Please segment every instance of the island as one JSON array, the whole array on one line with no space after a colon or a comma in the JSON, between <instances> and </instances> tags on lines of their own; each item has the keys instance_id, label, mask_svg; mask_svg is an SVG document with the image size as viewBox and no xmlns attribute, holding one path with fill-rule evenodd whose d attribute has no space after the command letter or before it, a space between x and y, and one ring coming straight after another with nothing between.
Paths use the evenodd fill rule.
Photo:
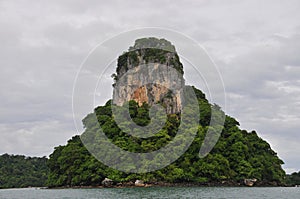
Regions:
<instances>
[{"instance_id":1,"label":"island","mask_svg":"<svg viewBox=\"0 0 300 199\"><path fill-rule=\"evenodd\" d=\"M205 94L199 89L185 84L184 76L184 68L174 46L171 42L164 39L150 37L137 39L134 44L125 52L119 56L116 71L111 77L115 80L113 98L103 105L97 107L82 120L86 130L80 135L75 135L63 146L57 146L49 157L37 158L4 154L0 158L0 188L39 186L46 186L50 188L120 187L174 186L282 186L299 184L299 172L288 176L282 168L284 163L266 141L261 138L256 131L247 131L240 128L238 120L224 113L221 107L208 101ZM92 155L83 142L83 139L99 140L95 131L99 124L107 138L115 145L126 151L137 153L145 153L157 150L167 145L175 138L181 122L181 107L183 102L180 95L183 90L193 90L197 101L196 108L200 110L195 136L189 148L175 161L163 168L154 171L142 173L125 172L107 166ZM158 104L163 107L167 116L164 126L153 136L145 138L136 137L122 131L116 122L112 110L112 106L119 106L129 110L130 117L136 125L146 126L151 122L150 111L151 107ZM217 126L210 126L212 111L216 113L213 118L217 120L221 118L225 121L219 138L213 149L203 157L199 157L199 150L203 143L208 130L214 131ZM127 76L127 81L134 81L135 85L118 87L118 83L128 71L133 70L137 71L142 70L141 65L147 66L155 63L155 70L150 74L151 78L157 78L158 84L143 84L143 80L149 78L145 76ZM162 64L176 70L179 77L175 83L170 77L170 73L162 69ZM178 89L173 91L159 84L160 81L165 81L171 86ZM107 158L117 158L115 153L107 153ZM187 110L187 116L191 110Z\"/></svg>"}]
</instances>

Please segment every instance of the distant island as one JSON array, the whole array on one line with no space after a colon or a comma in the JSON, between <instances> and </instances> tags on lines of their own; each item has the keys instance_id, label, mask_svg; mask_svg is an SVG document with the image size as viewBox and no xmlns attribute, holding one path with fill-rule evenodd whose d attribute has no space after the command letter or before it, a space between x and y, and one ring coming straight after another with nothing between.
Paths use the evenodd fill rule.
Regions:
<instances>
[{"instance_id":1,"label":"distant island","mask_svg":"<svg viewBox=\"0 0 300 199\"><path fill-rule=\"evenodd\" d=\"M47 187L47 182L49 171L47 164L48 158L44 157L27 157L23 155L14 155L4 154L0 156L0 188L14 188L37 187Z\"/></svg>"},{"instance_id":2,"label":"distant island","mask_svg":"<svg viewBox=\"0 0 300 199\"><path fill-rule=\"evenodd\" d=\"M11 156L7 154L0 156L0 188L37 186L58 187L86 187L109 186L130 186L137 182L143 185L191 185L214 186L279 186L300 184L300 172L287 176L281 165L285 163L280 159L267 142L258 136L255 131L248 132L239 128L239 123L236 119L225 114L218 105L210 103L202 91L192 86L185 85L183 78L179 82L183 89L192 88L197 98L200 113L199 124L196 136L188 150L174 162L168 166L159 170L140 174L122 172L105 165L92 156L83 143L79 135L72 137L65 146L57 146L48 158L27 158L23 156ZM93 113L87 115L83 120L85 131L83 135L88 135L90 139L97 139L96 134L91 132L96 128L95 122L99 123L106 136L116 145L124 150L139 153L154 151L168 144L176 135L180 122L180 107L182 103L178 94L157 85L138 85L134 87L125 87L121 90L114 91L114 99L109 101L104 105L95 108ZM140 70L138 65L156 63L170 66L183 76L184 69L174 46L168 40L153 38L143 38L135 41L134 45L126 52L119 56L116 73L112 75L116 83L130 69ZM144 126L150 123L149 108L157 102L166 109L167 117L165 125L159 132L152 137L146 138L139 138L126 134L119 128L114 119L111 107L115 104L129 108L130 116L137 125ZM207 130L211 128L210 124L212 109L218 113L217 117L225 117L224 127L217 143L211 152L203 158L199 158L199 148L203 143ZM162 73L159 68L151 75L155 76L159 74L168 81L168 74ZM141 79L132 79L136 82L141 82ZM92 115L96 115L97 121L93 119ZM126 93L134 93L130 96Z\"/></svg>"}]
</instances>

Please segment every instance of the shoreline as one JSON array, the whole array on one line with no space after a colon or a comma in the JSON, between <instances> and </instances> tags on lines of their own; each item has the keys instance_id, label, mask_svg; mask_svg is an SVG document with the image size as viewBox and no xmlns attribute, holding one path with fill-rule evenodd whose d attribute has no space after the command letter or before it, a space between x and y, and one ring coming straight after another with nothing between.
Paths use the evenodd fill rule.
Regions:
<instances>
[{"instance_id":1,"label":"shoreline","mask_svg":"<svg viewBox=\"0 0 300 199\"><path fill-rule=\"evenodd\" d=\"M272 185L265 185L267 184L261 185L255 185L251 187L241 184L243 185L230 185L226 184L226 185L218 183L217 183L213 185L209 184L187 183L158 183L160 184L152 183L154 184L149 183L145 183L145 186L138 186L130 184L118 184L110 186L97 185L83 186L70 186L50 187L29 187L9 188L0 188L0 190L4 190L23 189L31 189L40 190L45 189L49 190L62 189L105 189L107 188L112 189L133 188L149 188L153 187L153 188L174 187L182 188L185 187L205 187L209 188L216 187L222 188L220 187L226 188L224 187L231 188L243 188L241 187L250 188L258 188L279 187L290 187L292 188L296 186L288 185L276 185L278 186Z\"/></svg>"},{"instance_id":2,"label":"shoreline","mask_svg":"<svg viewBox=\"0 0 300 199\"><path fill-rule=\"evenodd\" d=\"M124 183L117 183L110 186L99 185L81 186L70 186L50 187L45 188L48 189L95 189L100 188L98 189L105 188L140 188L161 187L250 187L248 188L255 187L293 187L295 186L291 186L282 184L266 183L258 183L252 186L248 186L241 183L225 182L215 183L217 182L211 183L168 183L164 182L150 183L145 183L144 186L137 186L132 182L128 182Z\"/></svg>"}]
</instances>

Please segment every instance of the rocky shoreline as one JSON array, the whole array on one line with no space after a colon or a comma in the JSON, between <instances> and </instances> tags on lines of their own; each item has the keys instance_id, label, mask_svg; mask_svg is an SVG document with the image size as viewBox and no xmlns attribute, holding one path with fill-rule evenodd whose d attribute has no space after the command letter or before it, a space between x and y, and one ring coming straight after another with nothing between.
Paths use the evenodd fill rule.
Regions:
<instances>
[{"instance_id":1,"label":"rocky shoreline","mask_svg":"<svg viewBox=\"0 0 300 199\"><path fill-rule=\"evenodd\" d=\"M276 182L256 182L252 185L250 186L244 183L244 181L239 182L233 181L210 182L205 183L185 182L176 183L162 182L146 182L138 183L130 181L130 182L117 183L113 183L108 185L103 185L79 186L70 186L52 187L48 187L48 189L69 189L67 188L74 189L87 189L92 188L90 189L97 188L128 188L147 187L145 188L152 187L288 187L287 185L283 184L279 184Z\"/></svg>"}]
</instances>

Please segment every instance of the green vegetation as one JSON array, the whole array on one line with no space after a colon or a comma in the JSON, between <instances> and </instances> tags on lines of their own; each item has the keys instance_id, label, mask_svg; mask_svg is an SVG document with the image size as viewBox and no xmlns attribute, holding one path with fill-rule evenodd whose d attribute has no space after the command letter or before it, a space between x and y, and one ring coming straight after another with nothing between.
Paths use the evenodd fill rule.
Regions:
<instances>
[{"instance_id":1,"label":"green vegetation","mask_svg":"<svg viewBox=\"0 0 300 199\"><path fill-rule=\"evenodd\" d=\"M289 175L287 175L286 180L286 184L291 186L300 185L300 170L297 174L297 172L295 172Z\"/></svg>"},{"instance_id":2,"label":"green vegetation","mask_svg":"<svg viewBox=\"0 0 300 199\"><path fill-rule=\"evenodd\" d=\"M219 110L219 114L224 114L217 105L209 104L204 95L200 90L194 88L199 104L201 115L199 119L199 125L196 137L187 151L176 161L170 165L160 170L143 174L125 173L109 168L98 161L89 153L82 143L78 135L69 140L67 146L58 146L50 156L48 164L50 171L48 182L50 186L58 186L99 185L104 178L107 177L117 182L123 182L141 179L147 182L189 182L202 183L228 181L239 182L245 178L255 178L262 182L271 182L279 184L284 182L285 173L281 167L282 162L277 156L268 143L257 136L256 131L249 132L242 130L238 127L239 123L232 117L226 116L225 125L220 138L211 152L204 158L199 158L199 151L206 133L209 124L211 111L213 109ZM148 138L137 138L129 135L121 131L115 122L111 110L111 100L104 105L96 108L95 113L103 131L110 140L115 144L125 150L135 152L146 152L156 150L165 145L176 136L177 128L180 123L180 115L169 115L166 124L155 136ZM149 107L145 104L140 107L133 101L129 101L129 107L130 115L136 123L143 126L149 124L149 116L148 111ZM89 114L83 121L86 128L85 133L96 127Z\"/></svg>"},{"instance_id":3,"label":"green vegetation","mask_svg":"<svg viewBox=\"0 0 300 199\"><path fill-rule=\"evenodd\" d=\"M163 39L159 39L152 37L148 37L150 38L145 38L137 39L135 42L134 46L129 48L129 51L137 50L138 49L153 48L160 49L171 52L175 52L175 48L174 45L170 44L172 43L168 41L167 40L162 38Z\"/></svg>"},{"instance_id":4,"label":"green vegetation","mask_svg":"<svg viewBox=\"0 0 300 199\"><path fill-rule=\"evenodd\" d=\"M46 157L39 158L37 157L27 157L20 155L11 155L5 154L0 156L0 188L20 188L32 186L33 187L42 187L46 186L46 182L48 174L47 159Z\"/></svg>"},{"instance_id":5,"label":"green vegetation","mask_svg":"<svg viewBox=\"0 0 300 199\"><path fill-rule=\"evenodd\" d=\"M139 57L143 59L145 62L145 64L150 63L153 63L168 64L177 70L180 74L184 73L182 64L179 60L179 56L175 53L160 49L154 48L146 48L144 49L137 49L133 51L126 52L119 56L118 61L117 73L118 75L122 72L120 71L122 70L126 71L131 68L128 66L134 67L138 66L140 64L144 64L139 62Z\"/></svg>"}]
</instances>

